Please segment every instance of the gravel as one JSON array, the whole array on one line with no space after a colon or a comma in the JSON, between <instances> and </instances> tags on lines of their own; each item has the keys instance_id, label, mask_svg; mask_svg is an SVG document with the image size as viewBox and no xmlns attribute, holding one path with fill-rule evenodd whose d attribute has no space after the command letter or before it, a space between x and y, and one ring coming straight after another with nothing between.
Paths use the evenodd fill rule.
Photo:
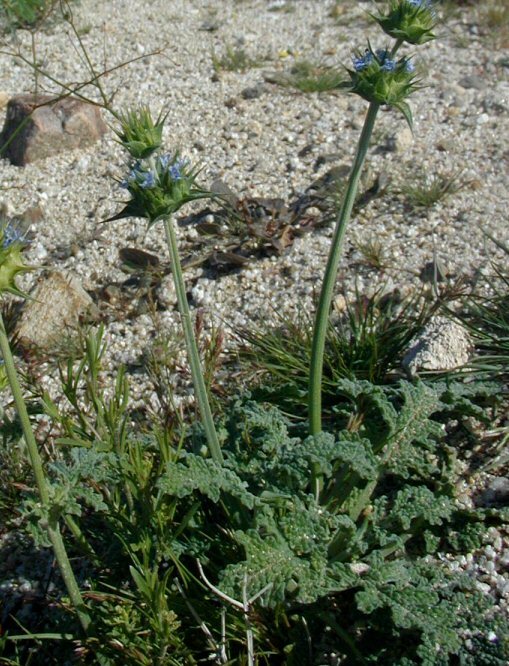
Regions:
<instances>
[{"instance_id":1,"label":"gravel","mask_svg":"<svg viewBox=\"0 0 509 666\"><path fill-rule=\"evenodd\" d=\"M385 45L378 29L366 21L371 2L350 2L338 21L328 15L333 3L322 0L290 0L286 3L257 0L225 0L216 4L203 0L155 0L149 3L134 3L129 0L85 0L72 5L75 26L90 57L99 70L112 70L101 81L119 110L146 103L155 113L166 112L165 145L203 163L202 181L207 184L219 177L241 196L279 197L292 202L332 166L326 157L335 153L339 165L351 162L367 105L360 99L342 94L303 94L268 82L265 73L286 72L299 57L336 66L349 65L352 48L363 49L369 36L374 46ZM369 158L372 171L389 179L389 195L372 200L350 223L338 283L338 293L369 292L381 285L418 286L424 268L436 257L449 279L489 275L497 249L484 242L483 229L508 242L509 83L507 50L498 47L476 27L471 9L465 8L438 30L441 39L413 51L427 85L412 98L415 126L411 136L397 111L381 112ZM86 150L71 152L20 168L0 159L0 202L12 216L39 205L45 215L30 228L34 240L27 252L27 262L61 270L79 278L85 288L99 301L104 288L126 282L117 252L124 246L137 246L168 262L162 230L158 225L146 233L145 221L132 219L103 224L103 220L118 212L123 195L117 183L126 169L125 156L110 131L103 141ZM275 312L293 317L298 309L309 310L320 282L330 241L330 226L299 237L282 257L267 257L226 273L197 268L187 271L193 308L203 308L206 323L225 327L228 346L231 332L246 325L275 320ZM139 369L145 351L163 331L170 337L178 334L178 319L172 286L165 279L159 289L164 308L154 313L131 313L127 319L119 308L111 307L104 317L108 350L105 364L112 378L120 362ZM54 78L68 83L91 78L67 24L55 24L36 34L37 63ZM505 609L509 608L508 534L492 534L484 552L466 557L458 565L474 573L487 593L493 594ZM0 57L0 105L15 93L33 91L36 84L33 71L14 54L18 51L30 59L31 33L19 31L3 45ZM397 190L437 174L458 175L461 191L429 208L410 210ZM222 55L227 45L243 49L262 66L242 72L214 72L211 54ZM358 247L374 239L383 243L387 266L383 271L362 264ZM132 404L158 404L148 375L132 372ZM41 381L52 394L59 393L53 364L40 365ZM184 252L193 247L197 232L191 225L180 225L178 236ZM172 381L187 394L188 378L178 375ZM58 90L40 74L39 89ZM136 57L137 62L113 70L118 64ZM25 276L23 286L29 288L36 275ZM88 87L83 91L95 99L96 93Z\"/></svg>"}]
</instances>

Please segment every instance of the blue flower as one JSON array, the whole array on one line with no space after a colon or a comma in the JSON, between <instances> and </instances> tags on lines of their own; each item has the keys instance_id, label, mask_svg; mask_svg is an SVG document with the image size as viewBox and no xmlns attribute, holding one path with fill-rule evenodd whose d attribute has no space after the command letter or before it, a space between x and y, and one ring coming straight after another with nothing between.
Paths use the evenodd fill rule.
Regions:
<instances>
[{"instance_id":1,"label":"blue flower","mask_svg":"<svg viewBox=\"0 0 509 666\"><path fill-rule=\"evenodd\" d=\"M140 179L140 187L144 189L150 189L154 187L156 183L156 180L154 174L150 171L143 173Z\"/></svg>"},{"instance_id":2,"label":"blue flower","mask_svg":"<svg viewBox=\"0 0 509 666\"><path fill-rule=\"evenodd\" d=\"M418 8L427 8L431 7L431 0L407 0L408 4Z\"/></svg>"},{"instance_id":3,"label":"blue flower","mask_svg":"<svg viewBox=\"0 0 509 666\"><path fill-rule=\"evenodd\" d=\"M26 240L26 232L22 232L17 225L9 221L3 228L2 248L5 249L17 242L26 243L30 242Z\"/></svg>"},{"instance_id":4,"label":"blue flower","mask_svg":"<svg viewBox=\"0 0 509 666\"><path fill-rule=\"evenodd\" d=\"M396 64L394 60L386 59L381 66L381 70L384 71L394 71L396 67Z\"/></svg>"},{"instance_id":5,"label":"blue flower","mask_svg":"<svg viewBox=\"0 0 509 666\"><path fill-rule=\"evenodd\" d=\"M173 181L181 180L182 178L181 167L180 165L177 161L176 163L172 165L169 169L169 173Z\"/></svg>"},{"instance_id":6,"label":"blue flower","mask_svg":"<svg viewBox=\"0 0 509 666\"><path fill-rule=\"evenodd\" d=\"M355 71L360 72L367 67L372 63L373 59L373 54L367 49L363 56L358 57L354 56L352 59Z\"/></svg>"},{"instance_id":7,"label":"blue flower","mask_svg":"<svg viewBox=\"0 0 509 666\"><path fill-rule=\"evenodd\" d=\"M415 67L413 63L409 60L408 59L405 63L405 71L409 73L411 73L415 71Z\"/></svg>"},{"instance_id":8,"label":"blue flower","mask_svg":"<svg viewBox=\"0 0 509 666\"><path fill-rule=\"evenodd\" d=\"M172 157L170 154L164 154L159 157L159 163L162 169L165 170L167 169Z\"/></svg>"}]
</instances>

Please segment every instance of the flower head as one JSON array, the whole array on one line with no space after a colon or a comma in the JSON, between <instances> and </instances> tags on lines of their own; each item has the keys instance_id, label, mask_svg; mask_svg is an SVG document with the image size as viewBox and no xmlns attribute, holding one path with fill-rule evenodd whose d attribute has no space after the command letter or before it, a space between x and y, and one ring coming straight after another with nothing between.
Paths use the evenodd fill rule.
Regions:
<instances>
[{"instance_id":1,"label":"flower head","mask_svg":"<svg viewBox=\"0 0 509 666\"><path fill-rule=\"evenodd\" d=\"M406 56L397 60L391 57L391 52L387 49L378 49L374 52L370 46L362 53L355 53L352 59L354 69L349 71L351 81L349 87L350 92L356 93L368 101L383 105L393 106L401 110L410 124L411 120L410 109L404 100L418 87L415 80L413 64Z\"/></svg>"},{"instance_id":2,"label":"flower head","mask_svg":"<svg viewBox=\"0 0 509 666\"><path fill-rule=\"evenodd\" d=\"M368 50L361 56L353 56L352 59L355 71L360 72L371 64L373 60L373 54Z\"/></svg>"},{"instance_id":3,"label":"flower head","mask_svg":"<svg viewBox=\"0 0 509 666\"><path fill-rule=\"evenodd\" d=\"M23 250L29 242L26 238L26 231L23 231L17 222L4 220L0 224L0 294L7 292L20 296L26 296L17 287L15 283L15 279L18 274L33 270L33 268L25 265L23 260L22 253Z\"/></svg>"},{"instance_id":4,"label":"flower head","mask_svg":"<svg viewBox=\"0 0 509 666\"><path fill-rule=\"evenodd\" d=\"M200 187L195 183L199 171L190 165L189 161L181 158L177 153L172 155L168 153L137 160L131 164L127 177L120 182L120 186L128 191L131 198L122 211L110 220L132 216L148 218L150 226L159 219L166 217L176 212L181 206L190 201L210 196L210 193Z\"/></svg>"},{"instance_id":5,"label":"flower head","mask_svg":"<svg viewBox=\"0 0 509 666\"><path fill-rule=\"evenodd\" d=\"M386 33L395 39L401 40L409 43L419 45L434 39L433 30L436 24L436 15L433 5L433 0L391 0L387 14L371 15L379 24Z\"/></svg>"}]
</instances>

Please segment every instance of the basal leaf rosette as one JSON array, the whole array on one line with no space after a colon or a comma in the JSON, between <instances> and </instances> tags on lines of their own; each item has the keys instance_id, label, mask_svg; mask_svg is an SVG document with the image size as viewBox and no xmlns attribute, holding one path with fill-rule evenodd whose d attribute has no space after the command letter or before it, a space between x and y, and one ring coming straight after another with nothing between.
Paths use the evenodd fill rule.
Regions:
<instances>
[{"instance_id":1,"label":"basal leaf rosette","mask_svg":"<svg viewBox=\"0 0 509 666\"><path fill-rule=\"evenodd\" d=\"M393 59L388 49L380 49L373 51L370 47L362 53L356 53L352 58L354 70L348 70L351 81L348 88L350 92L357 94L369 102L381 105L393 106L402 112L411 128L412 118L410 108L405 100L413 91L419 88L416 78L414 65L408 57L403 57L397 60Z\"/></svg>"},{"instance_id":2,"label":"basal leaf rosette","mask_svg":"<svg viewBox=\"0 0 509 666\"><path fill-rule=\"evenodd\" d=\"M129 217L139 217L148 219L149 227L159 220L169 217L178 211L184 204L196 200L210 197L211 193L197 185L196 180L200 169L191 166L188 160L182 159L176 153L153 156L145 160L137 160L131 164L129 174L119 185L129 192L131 198L120 213L109 219L108 221Z\"/></svg>"},{"instance_id":3,"label":"basal leaf rosette","mask_svg":"<svg viewBox=\"0 0 509 666\"><path fill-rule=\"evenodd\" d=\"M436 38L433 31L436 25L436 16L432 0L390 0L388 14L371 15L386 33L395 39L416 45L421 45Z\"/></svg>"},{"instance_id":4,"label":"basal leaf rosette","mask_svg":"<svg viewBox=\"0 0 509 666\"><path fill-rule=\"evenodd\" d=\"M19 290L15 283L16 275L34 270L34 268L26 265L23 259L22 252L28 243L24 235L14 222L8 222L4 221L0 226L0 295L4 293L10 293L17 296L26 297L26 294Z\"/></svg>"}]
</instances>

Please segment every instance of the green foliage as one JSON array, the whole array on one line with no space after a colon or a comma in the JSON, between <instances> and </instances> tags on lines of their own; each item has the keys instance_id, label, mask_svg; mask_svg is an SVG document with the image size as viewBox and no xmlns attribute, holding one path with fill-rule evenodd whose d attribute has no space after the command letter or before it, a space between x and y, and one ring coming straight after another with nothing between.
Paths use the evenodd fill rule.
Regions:
<instances>
[{"instance_id":1,"label":"green foliage","mask_svg":"<svg viewBox=\"0 0 509 666\"><path fill-rule=\"evenodd\" d=\"M295 63L291 69L289 74L281 78L281 83L289 87L293 87L303 93L326 92L339 89L344 81L344 74L337 68L319 64L318 65L307 60L300 60Z\"/></svg>"},{"instance_id":2,"label":"green foliage","mask_svg":"<svg viewBox=\"0 0 509 666\"><path fill-rule=\"evenodd\" d=\"M237 72L244 72L249 69L260 67L262 63L261 59L256 59L249 56L245 50L241 48L235 48L231 46L227 46L224 54L221 56L212 55L212 61L213 67L216 72L224 71Z\"/></svg>"},{"instance_id":3,"label":"green foliage","mask_svg":"<svg viewBox=\"0 0 509 666\"><path fill-rule=\"evenodd\" d=\"M62 515L69 517L77 548L95 572L89 604L94 630L80 645L83 656L103 664L190 664L216 653L215 641L203 641L196 631L197 617L203 617L214 634L221 622L216 596L193 578L197 558L221 591L234 599L261 594L249 616L258 652L286 655L286 664L302 664L302 626L311 631L309 664L319 663L321 651L331 640L344 665L362 663L449 664L453 654L464 663L503 663L508 653L504 639L494 644L489 637L507 631L497 617L490 620L485 602L468 581L443 569L435 555L440 552L465 553L479 546L487 525L506 519L495 511L469 511L456 507L454 457L445 441L443 423L448 417L477 413L478 403L494 391L483 384L455 382L374 384L367 380L344 378L337 381L330 430L313 437L274 407L244 398L232 403L218 427L225 461L222 466L200 452L205 451L203 429L200 423L179 436L153 432L144 436L130 431L124 405L127 388L122 378L109 402L100 394L103 347L101 331L84 341L84 358L62 369L62 380L72 411L66 417L60 416L62 456L48 467L54 516L40 515L40 507L28 497L24 516L29 528L40 539L39 522ZM245 624L238 610L228 609L227 657L234 662L243 658ZM319 469L324 483L318 498L311 493L312 470ZM45 396L46 407L54 414L57 407ZM174 588L173 579L179 578L182 592Z\"/></svg>"},{"instance_id":4,"label":"green foliage","mask_svg":"<svg viewBox=\"0 0 509 666\"><path fill-rule=\"evenodd\" d=\"M0 9L0 16L3 15L7 21L9 25L15 28L30 28L34 27L48 16L53 10L58 3L54 0L3 0Z\"/></svg>"},{"instance_id":5,"label":"green foliage","mask_svg":"<svg viewBox=\"0 0 509 666\"><path fill-rule=\"evenodd\" d=\"M409 183L405 184L401 189L407 203L413 208L428 208L460 191L466 184L459 181L462 172L458 172L453 174L438 173L431 176L418 176L413 184Z\"/></svg>"},{"instance_id":6,"label":"green foliage","mask_svg":"<svg viewBox=\"0 0 509 666\"><path fill-rule=\"evenodd\" d=\"M328 327L324 365L323 394L324 407L327 411L336 400L338 383L343 379L364 379L376 384L392 383L398 375L402 359L410 343L436 310L437 303L422 302L419 294L401 299L397 293L385 295L380 291L368 299L359 297L355 303L347 305L346 313ZM259 384L270 377L270 385L256 390L255 395L272 401L295 414L302 414L302 406L306 404L308 371L311 354L311 322L306 314L301 313L295 320L283 320L280 327L240 333L246 344L240 353L241 362L255 369Z\"/></svg>"}]
</instances>

